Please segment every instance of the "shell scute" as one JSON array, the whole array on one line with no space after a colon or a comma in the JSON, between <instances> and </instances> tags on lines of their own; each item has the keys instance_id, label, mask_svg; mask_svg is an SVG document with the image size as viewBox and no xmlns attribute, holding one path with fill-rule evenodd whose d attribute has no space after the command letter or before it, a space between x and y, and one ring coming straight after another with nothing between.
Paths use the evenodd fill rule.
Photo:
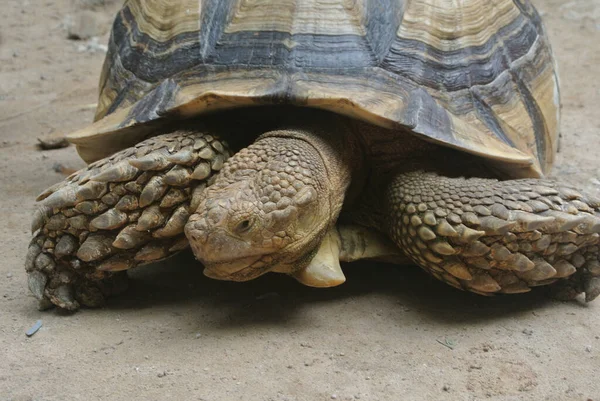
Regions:
<instances>
[{"instance_id":1,"label":"shell scute","mask_svg":"<svg viewBox=\"0 0 600 401\"><path fill-rule=\"evenodd\" d=\"M459 3L418 0L358 0L353 2L298 0L179 0L129 0L124 6L115 21L100 85L101 89L95 123L69 136L85 159L91 161L138 142L157 123L177 116L186 117L239 106L281 104L316 107L336 112L388 128L403 127L434 142L486 157L515 177L542 175L551 166L558 143L559 92L553 57L540 17L529 1L495 0L467 0Z\"/></svg>"}]
</instances>

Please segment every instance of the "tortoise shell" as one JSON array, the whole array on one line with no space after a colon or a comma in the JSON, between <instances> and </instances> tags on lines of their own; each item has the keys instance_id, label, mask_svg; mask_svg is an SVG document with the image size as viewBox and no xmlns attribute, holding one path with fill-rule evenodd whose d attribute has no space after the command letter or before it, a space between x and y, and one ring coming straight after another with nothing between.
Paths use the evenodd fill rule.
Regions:
<instances>
[{"instance_id":1,"label":"tortoise shell","mask_svg":"<svg viewBox=\"0 0 600 401\"><path fill-rule=\"evenodd\" d=\"M114 23L100 82L99 102L94 123L70 135L83 159L90 162L137 143L160 123L196 116L212 111L244 106L284 104L326 109L391 129L407 129L424 139L488 158L511 176L540 176L551 167L557 147L559 111L558 81L551 49L539 15L528 0L466 0L459 2L439 0L131 0L125 2Z\"/></svg>"}]
</instances>

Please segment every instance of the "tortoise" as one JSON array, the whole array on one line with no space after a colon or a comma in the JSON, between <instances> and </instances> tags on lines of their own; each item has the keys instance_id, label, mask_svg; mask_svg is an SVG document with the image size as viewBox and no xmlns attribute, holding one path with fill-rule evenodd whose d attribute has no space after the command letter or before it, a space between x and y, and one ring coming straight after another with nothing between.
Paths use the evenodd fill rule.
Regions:
<instances>
[{"instance_id":1,"label":"tortoise","mask_svg":"<svg viewBox=\"0 0 600 401\"><path fill-rule=\"evenodd\" d=\"M430 2L423 0L205 0L128 0L115 19L99 86L99 100L94 123L69 135L83 160L91 164L40 194L32 225L34 236L25 258L29 287L43 309L54 305L68 310L102 305L107 297L125 289L127 269L164 259L190 246L208 277L245 282L269 272L285 273L304 284L316 287L333 287L346 281L339 262L366 259L415 264L451 286L484 295L523 293L536 286L549 285L562 298L570 299L584 292L588 302L600 295L599 259L600 201L567 184L545 178L555 159L559 136L559 87L554 58L540 16L528 0Z\"/></svg>"}]
</instances>

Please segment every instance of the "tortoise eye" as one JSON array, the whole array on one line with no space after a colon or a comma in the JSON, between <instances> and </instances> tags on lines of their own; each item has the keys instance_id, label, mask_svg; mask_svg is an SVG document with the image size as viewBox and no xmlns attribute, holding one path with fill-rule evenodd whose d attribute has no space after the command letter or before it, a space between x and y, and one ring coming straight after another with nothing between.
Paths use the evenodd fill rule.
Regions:
<instances>
[{"instance_id":1,"label":"tortoise eye","mask_svg":"<svg viewBox=\"0 0 600 401\"><path fill-rule=\"evenodd\" d=\"M253 219L244 219L235 226L234 232L237 234L244 234L250 230L252 228L253 224Z\"/></svg>"}]
</instances>

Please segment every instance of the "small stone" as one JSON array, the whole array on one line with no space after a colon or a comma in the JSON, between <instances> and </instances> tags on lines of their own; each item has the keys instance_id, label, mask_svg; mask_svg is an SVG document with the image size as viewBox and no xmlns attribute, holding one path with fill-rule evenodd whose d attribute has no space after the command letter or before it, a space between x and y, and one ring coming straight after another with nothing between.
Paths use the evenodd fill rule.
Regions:
<instances>
[{"instance_id":1,"label":"small stone","mask_svg":"<svg viewBox=\"0 0 600 401\"><path fill-rule=\"evenodd\" d=\"M442 387L443 391L448 392L450 389L451 388L447 385L445 385Z\"/></svg>"},{"instance_id":2,"label":"small stone","mask_svg":"<svg viewBox=\"0 0 600 401\"><path fill-rule=\"evenodd\" d=\"M591 353L592 351L592 346L590 345L586 345L585 348L586 352Z\"/></svg>"},{"instance_id":3,"label":"small stone","mask_svg":"<svg viewBox=\"0 0 600 401\"><path fill-rule=\"evenodd\" d=\"M332 394L330 398L333 399L337 399L338 397L336 394Z\"/></svg>"},{"instance_id":4,"label":"small stone","mask_svg":"<svg viewBox=\"0 0 600 401\"><path fill-rule=\"evenodd\" d=\"M195 336L196 339L202 338L200 337L202 336L201 333L196 333Z\"/></svg>"},{"instance_id":5,"label":"small stone","mask_svg":"<svg viewBox=\"0 0 600 401\"><path fill-rule=\"evenodd\" d=\"M533 334L533 330L532 329L528 329L526 328L522 330L522 333L528 336L531 336Z\"/></svg>"},{"instance_id":6,"label":"small stone","mask_svg":"<svg viewBox=\"0 0 600 401\"><path fill-rule=\"evenodd\" d=\"M69 146L69 142L67 141L66 137L62 136L58 137L54 136L55 137L44 137L38 138L38 147L42 150L48 150L64 148Z\"/></svg>"},{"instance_id":7,"label":"small stone","mask_svg":"<svg viewBox=\"0 0 600 401\"><path fill-rule=\"evenodd\" d=\"M159 373L158 372L157 377L161 378L166 376L168 374L166 373L168 372L164 371Z\"/></svg>"},{"instance_id":8,"label":"small stone","mask_svg":"<svg viewBox=\"0 0 600 401\"><path fill-rule=\"evenodd\" d=\"M77 51L81 53L83 52L94 53L98 52L102 53L106 53L108 49L107 45L100 43L98 37L93 37L83 44L77 46Z\"/></svg>"},{"instance_id":9,"label":"small stone","mask_svg":"<svg viewBox=\"0 0 600 401\"><path fill-rule=\"evenodd\" d=\"M13 274L12 273L8 273L6 276L8 279L9 277L9 279L13 277Z\"/></svg>"},{"instance_id":10,"label":"small stone","mask_svg":"<svg viewBox=\"0 0 600 401\"><path fill-rule=\"evenodd\" d=\"M73 15L68 16L66 23L67 29L67 38L71 40L86 40L93 37L102 36L105 32L107 28L107 17L102 13L89 10L83 10Z\"/></svg>"}]
</instances>

